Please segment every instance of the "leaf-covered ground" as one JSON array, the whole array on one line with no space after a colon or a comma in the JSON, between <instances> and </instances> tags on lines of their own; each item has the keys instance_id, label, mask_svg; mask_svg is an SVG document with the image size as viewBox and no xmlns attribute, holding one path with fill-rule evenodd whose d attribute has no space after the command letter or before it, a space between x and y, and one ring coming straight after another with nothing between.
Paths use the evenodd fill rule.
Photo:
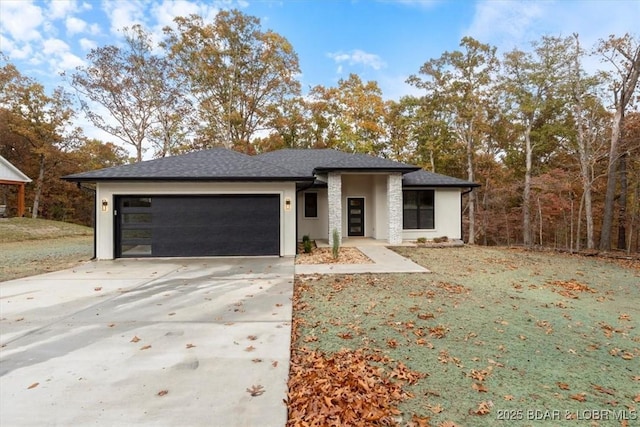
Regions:
<instances>
[{"instance_id":1,"label":"leaf-covered ground","mask_svg":"<svg viewBox=\"0 0 640 427\"><path fill-rule=\"evenodd\" d=\"M398 248L398 252L431 269L431 274L362 275L297 277L294 300L294 335L289 399L290 425L512 426L566 425L611 426L640 425L640 265L584 257L505 249L467 247L446 249Z\"/></svg>"}]
</instances>

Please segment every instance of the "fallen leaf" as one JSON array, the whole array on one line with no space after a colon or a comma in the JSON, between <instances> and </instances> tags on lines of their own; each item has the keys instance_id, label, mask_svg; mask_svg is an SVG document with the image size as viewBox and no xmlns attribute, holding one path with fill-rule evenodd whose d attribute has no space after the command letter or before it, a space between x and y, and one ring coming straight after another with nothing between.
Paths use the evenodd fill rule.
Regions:
<instances>
[{"instance_id":1,"label":"fallen leaf","mask_svg":"<svg viewBox=\"0 0 640 427\"><path fill-rule=\"evenodd\" d=\"M274 367L274 368L278 366L278 362L277 360L272 362L272 367Z\"/></svg>"},{"instance_id":2,"label":"fallen leaf","mask_svg":"<svg viewBox=\"0 0 640 427\"><path fill-rule=\"evenodd\" d=\"M469 410L474 414L479 415L481 416L489 414L491 411L490 407L494 405L489 401L484 401L479 403L477 408L474 410Z\"/></svg>"},{"instance_id":3,"label":"fallen leaf","mask_svg":"<svg viewBox=\"0 0 640 427\"><path fill-rule=\"evenodd\" d=\"M172 312L168 314L168 316L172 316L176 314L175 312Z\"/></svg>"},{"instance_id":4,"label":"fallen leaf","mask_svg":"<svg viewBox=\"0 0 640 427\"><path fill-rule=\"evenodd\" d=\"M39 382L36 382L32 384L26 389L31 389L36 388L39 384Z\"/></svg>"},{"instance_id":5,"label":"fallen leaf","mask_svg":"<svg viewBox=\"0 0 640 427\"><path fill-rule=\"evenodd\" d=\"M102 289L102 287L96 287L95 286L94 291L101 291Z\"/></svg>"},{"instance_id":6,"label":"fallen leaf","mask_svg":"<svg viewBox=\"0 0 640 427\"><path fill-rule=\"evenodd\" d=\"M141 339L139 337L135 336L129 341L135 343L136 343L140 341Z\"/></svg>"},{"instance_id":7,"label":"fallen leaf","mask_svg":"<svg viewBox=\"0 0 640 427\"><path fill-rule=\"evenodd\" d=\"M186 343L186 348L188 349L196 347L194 344L192 344L188 343L187 345Z\"/></svg>"},{"instance_id":8,"label":"fallen leaf","mask_svg":"<svg viewBox=\"0 0 640 427\"><path fill-rule=\"evenodd\" d=\"M634 397L633 401L637 403L640 403L640 393L638 394Z\"/></svg>"},{"instance_id":9,"label":"fallen leaf","mask_svg":"<svg viewBox=\"0 0 640 427\"><path fill-rule=\"evenodd\" d=\"M246 391L252 396L258 396L262 395L265 391L263 386L259 385L254 385L250 388L247 388Z\"/></svg>"},{"instance_id":10,"label":"fallen leaf","mask_svg":"<svg viewBox=\"0 0 640 427\"><path fill-rule=\"evenodd\" d=\"M245 351L250 352L255 350L255 347L251 346L249 346L245 348Z\"/></svg>"},{"instance_id":11,"label":"fallen leaf","mask_svg":"<svg viewBox=\"0 0 640 427\"><path fill-rule=\"evenodd\" d=\"M413 414L411 420L407 425L407 426L412 427L430 427L429 420L430 422L430 417L418 417L417 415Z\"/></svg>"},{"instance_id":12,"label":"fallen leaf","mask_svg":"<svg viewBox=\"0 0 640 427\"><path fill-rule=\"evenodd\" d=\"M252 362L257 363L259 363L263 361L263 360L259 358L256 358L252 359Z\"/></svg>"},{"instance_id":13,"label":"fallen leaf","mask_svg":"<svg viewBox=\"0 0 640 427\"><path fill-rule=\"evenodd\" d=\"M112 328L116 326L116 325L112 323L113 324L109 324L108 327Z\"/></svg>"},{"instance_id":14,"label":"fallen leaf","mask_svg":"<svg viewBox=\"0 0 640 427\"><path fill-rule=\"evenodd\" d=\"M561 382L557 382L558 387L563 390L569 390L570 388L570 386L566 383Z\"/></svg>"},{"instance_id":15,"label":"fallen leaf","mask_svg":"<svg viewBox=\"0 0 640 427\"><path fill-rule=\"evenodd\" d=\"M570 398L572 399L581 402L585 402L586 400L586 393L577 393L579 394L571 395Z\"/></svg>"},{"instance_id":16,"label":"fallen leaf","mask_svg":"<svg viewBox=\"0 0 640 427\"><path fill-rule=\"evenodd\" d=\"M599 385L595 385L594 383L593 387L595 390L601 393L606 394L613 396L615 395L615 391L612 389L608 389L603 387Z\"/></svg>"},{"instance_id":17,"label":"fallen leaf","mask_svg":"<svg viewBox=\"0 0 640 427\"><path fill-rule=\"evenodd\" d=\"M146 345L142 347L141 346L140 350L144 350L148 349L152 347L151 345Z\"/></svg>"},{"instance_id":18,"label":"fallen leaf","mask_svg":"<svg viewBox=\"0 0 640 427\"><path fill-rule=\"evenodd\" d=\"M157 393L158 396L164 396L168 394L168 390L162 390Z\"/></svg>"},{"instance_id":19,"label":"fallen leaf","mask_svg":"<svg viewBox=\"0 0 640 427\"><path fill-rule=\"evenodd\" d=\"M257 340L257 336L253 335L249 335L247 338L247 339L252 340Z\"/></svg>"},{"instance_id":20,"label":"fallen leaf","mask_svg":"<svg viewBox=\"0 0 640 427\"><path fill-rule=\"evenodd\" d=\"M504 398L504 400L511 401L515 398L514 397L513 395L505 395Z\"/></svg>"},{"instance_id":21,"label":"fallen leaf","mask_svg":"<svg viewBox=\"0 0 640 427\"><path fill-rule=\"evenodd\" d=\"M480 383L473 383L472 386L473 389L479 392L486 392L488 391L487 387Z\"/></svg>"}]
</instances>

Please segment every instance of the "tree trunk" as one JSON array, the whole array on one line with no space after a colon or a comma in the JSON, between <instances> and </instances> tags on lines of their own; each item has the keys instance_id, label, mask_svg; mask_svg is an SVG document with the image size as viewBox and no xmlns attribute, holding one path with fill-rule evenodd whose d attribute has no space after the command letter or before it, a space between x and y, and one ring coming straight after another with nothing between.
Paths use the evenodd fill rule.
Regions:
<instances>
[{"instance_id":1,"label":"tree trunk","mask_svg":"<svg viewBox=\"0 0 640 427\"><path fill-rule=\"evenodd\" d=\"M617 249L624 250L626 249L626 238L627 214L626 210L627 206L627 193L628 189L627 176L627 154L626 152L621 155L619 162L620 193L618 200L618 213L617 217L618 225L618 230Z\"/></svg>"},{"instance_id":2,"label":"tree trunk","mask_svg":"<svg viewBox=\"0 0 640 427\"><path fill-rule=\"evenodd\" d=\"M469 194L469 231L468 244L475 245L475 203L476 199L475 192L472 190ZM473 157L473 141L471 137L467 137L467 161L468 177L468 181L473 182L474 178Z\"/></svg>"},{"instance_id":3,"label":"tree trunk","mask_svg":"<svg viewBox=\"0 0 640 427\"><path fill-rule=\"evenodd\" d=\"M577 218L576 230L575 245L575 251L578 252L581 250L581 242L582 214L583 206L585 203L585 197L584 192L583 194L580 201Z\"/></svg>"},{"instance_id":4,"label":"tree trunk","mask_svg":"<svg viewBox=\"0 0 640 427\"><path fill-rule=\"evenodd\" d=\"M45 165L45 158L44 154L40 154L39 171L38 177L36 181L35 191L33 204L32 211L32 218L35 219L38 217L38 213L40 200L41 195L44 181Z\"/></svg>"},{"instance_id":5,"label":"tree trunk","mask_svg":"<svg viewBox=\"0 0 640 427\"><path fill-rule=\"evenodd\" d=\"M618 148L623 117L623 111L619 106L616 110L613 120L611 132L611 140L609 154L609 158L607 174L607 188L606 188L602 227L599 248L600 250L607 251L611 249L611 244L614 206L617 174Z\"/></svg>"},{"instance_id":6,"label":"tree trunk","mask_svg":"<svg viewBox=\"0 0 640 427\"><path fill-rule=\"evenodd\" d=\"M530 136L531 131L531 127L529 124L524 133L526 149L526 163L525 178L523 194L523 242L526 247L531 247L532 243L531 230L531 221L530 202L531 184L532 162L532 148Z\"/></svg>"}]
</instances>

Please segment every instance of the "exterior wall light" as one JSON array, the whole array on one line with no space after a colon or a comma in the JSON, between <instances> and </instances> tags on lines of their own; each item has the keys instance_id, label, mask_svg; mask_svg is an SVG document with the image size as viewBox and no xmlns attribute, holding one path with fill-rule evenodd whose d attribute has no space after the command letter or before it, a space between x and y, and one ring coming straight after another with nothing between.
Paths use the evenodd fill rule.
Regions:
<instances>
[{"instance_id":1,"label":"exterior wall light","mask_svg":"<svg viewBox=\"0 0 640 427\"><path fill-rule=\"evenodd\" d=\"M102 199L101 204L101 209L103 212L107 212L108 210L108 200L106 199Z\"/></svg>"},{"instance_id":2,"label":"exterior wall light","mask_svg":"<svg viewBox=\"0 0 640 427\"><path fill-rule=\"evenodd\" d=\"M286 199L285 197L285 211L290 211L292 206L291 205L291 198L287 197Z\"/></svg>"}]
</instances>

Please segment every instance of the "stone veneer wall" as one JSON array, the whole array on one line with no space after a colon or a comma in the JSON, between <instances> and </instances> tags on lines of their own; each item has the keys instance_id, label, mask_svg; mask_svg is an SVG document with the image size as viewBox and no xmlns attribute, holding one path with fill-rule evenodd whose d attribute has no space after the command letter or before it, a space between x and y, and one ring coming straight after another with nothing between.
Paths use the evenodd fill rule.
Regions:
<instances>
[{"instance_id":1,"label":"stone veneer wall","mask_svg":"<svg viewBox=\"0 0 640 427\"><path fill-rule=\"evenodd\" d=\"M401 173L391 173L387 179L387 198L389 229L388 240L390 245L402 243L402 234L403 220L402 222L403 208L402 177Z\"/></svg>"},{"instance_id":2,"label":"stone veneer wall","mask_svg":"<svg viewBox=\"0 0 640 427\"><path fill-rule=\"evenodd\" d=\"M329 245L333 245L333 234L334 228L338 230L340 244L342 241L342 178L340 172L328 172L328 209Z\"/></svg>"}]
</instances>

